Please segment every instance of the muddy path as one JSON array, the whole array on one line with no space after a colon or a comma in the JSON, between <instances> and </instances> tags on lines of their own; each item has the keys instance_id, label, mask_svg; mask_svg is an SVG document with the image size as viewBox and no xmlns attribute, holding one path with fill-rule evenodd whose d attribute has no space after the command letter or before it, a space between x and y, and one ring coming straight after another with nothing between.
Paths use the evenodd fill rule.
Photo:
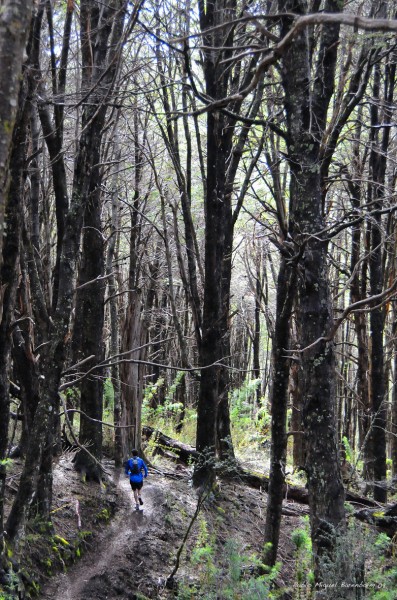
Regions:
<instances>
[{"instance_id":1,"label":"muddy path","mask_svg":"<svg viewBox=\"0 0 397 600\"><path fill-rule=\"evenodd\" d=\"M43 589L41 597L45 600L87 600L136 599L140 590L147 597L158 597L162 579L161 574L164 568L164 560L168 558L165 547L161 545L167 538L164 514L167 504L165 483L156 478L149 477L145 482L142 495L144 501L143 510L136 512L128 478L121 476L117 472L111 479L118 489L118 511L111 523L97 536L82 558L65 573L58 574ZM146 563L150 564L150 573L145 568Z\"/></svg>"},{"instance_id":2,"label":"muddy path","mask_svg":"<svg viewBox=\"0 0 397 600\"><path fill-rule=\"evenodd\" d=\"M192 523L192 519L197 517L197 494L191 486L190 472L165 461L157 463L144 483L142 495L144 501L143 512L137 513L128 479L122 469L116 469L110 459L105 465L112 483L102 490L94 482L82 484L71 463L61 463L56 473L57 478L54 526L56 532L66 539L72 539L77 525L73 508L78 498L81 506L82 528L94 533L88 540L84 555L72 565L46 582L41 588L40 599L47 600L168 600L175 597L174 591L166 589L164 583L174 568L176 555ZM208 584L208 570L206 557L199 563L195 557L204 545L213 549L211 557L220 581L229 576L228 549L232 545L247 564L262 553L264 522L267 495L262 491L233 482L219 481L216 493L210 495L203 505L185 544L175 581L183 597L198 597L195 592ZM291 559L295 550L290 533L300 526L307 512L307 508L291 501L283 507L289 511L283 516L279 553L282 565L278 582L283 589L294 577L294 563ZM111 506L117 509L109 525L99 524L96 518L104 506ZM100 493L105 493L104 502L100 501Z\"/></svg>"}]
</instances>

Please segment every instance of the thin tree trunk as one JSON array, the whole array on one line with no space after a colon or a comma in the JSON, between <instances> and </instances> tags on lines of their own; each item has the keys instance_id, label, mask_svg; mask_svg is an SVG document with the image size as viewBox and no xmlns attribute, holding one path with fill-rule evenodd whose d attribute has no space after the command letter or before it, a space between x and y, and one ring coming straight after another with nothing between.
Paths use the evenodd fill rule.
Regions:
<instances>
[{"instance_id":1,"label":"thin tree trunk","mask_svg":"<svg viewBox=\"0 0 397 600\"><path fill-rule=\"evenodd\" d=\"M288 352L290 347L291 327L290 322L295 294L296 278L296 266L287 262L286 258L282 257L280 265L277 286L276 315L272 351L272 385L270 394L271 416L271 447L270 472L265 531L265 549L264 560L266 564L272 565L276 563L278 547L285 479L287 440L287 415L290 363Z\"/></svg>"},{"instance_id":2,"label":"thin tree trunk","mask_svg":"<svg viewBox=\"0 0 397 600\"><path fill-rule=\"evenodd\" d=\"M114 178L114 187L112 195L111 234L108 245L106 268L106 273L108 277L108 297L110 317L110 341L109 350L111 356L116 356L120 351L119 329L118 306L116 277L113 271L115 267L113 262L117 255L118 251L120 220L120 208L118 200L118 180L116 175ZM123 459L121 431L117 426L121 424L121 392L119 366L115 360L111 367L111 378L114 394L114 423L115 427L114 440L114 458L116 467L121 467ZM118 166L120 159L120 153L117 148L116 155L116 161Z\"/></svg>"},{"instance_id":3,"label":"thin tree trunk","mask_svg":"<svg viewBox=\"0 0 397 600\"><path fill-rule=\"evenodd\" d=\"M393 479L397 478L397 347L397 312L395 304L393 304L393 326L392 330L394 342L393 376L392 398L391 417L392 424L391 429L392 436L391 443L392 475Z\"/></svg>"},{"instance_id":4,"label":"thin tree trunk","mask_svg":"<svg viewBox=\"0 0 397 600\"><path fill-rule=\"evenodd\" d=\"M369 260L370 286L371 296L382 292L384 285L384 265L383 246L384 240L382 216L379 211L382 209L385 195L385 178L387 165L390 136L390 127L384 127L381 134L379 128L379 123L391 124L393 116L392 106L393 104L396 68L394 63L385 67L385 106L381 113L379 105L381 84L381 66L376 63L374 73L373 94L374 100L371 106L371 140L370 169L371 181L368 192L368 203L373 202L373 208L378 209L377 213L373 215L371 223L371 251ZM373 462L374 486L374 499L383 502L387 502L386 473L386 437L387 415L384 348L385 308L381 306L372 308L370 315L371 346L370 351L371 372L372 424L370 439ZM386 11L386 4L382 2L382 10Z\"/></svg>"},{"instance_id":5,"label":"thin tree trunk","mask_svg":"<svg viewBox=\"0 0 397 600\"><path fill-rule=\"evenodd\" d=\"M262 286L260 278L260 268L257 266L255 285L256 290L255 297L254 320L254 330L252 340L252 353L253 375L256 380L260 380L260 352L261 330L261 300ZM261 405L261 387L259 384L256 389L256 404L259 409Z\"/></svg>"}]
</instances>

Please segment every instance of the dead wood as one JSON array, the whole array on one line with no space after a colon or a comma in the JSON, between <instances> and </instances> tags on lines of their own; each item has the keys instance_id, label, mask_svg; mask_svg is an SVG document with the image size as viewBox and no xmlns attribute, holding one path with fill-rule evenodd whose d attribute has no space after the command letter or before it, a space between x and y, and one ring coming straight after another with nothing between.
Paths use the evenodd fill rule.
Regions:
<instances>
[{"instance_id":1,"label":"dead wood","mask_svg":"<svg viewBox=\"0 0 397 600\"><path fill-rule=\"evenodd\" d=\"M397 503L388 507L366 508L355 512L354 515L358 520L362 521L374 526L379 530L387 534L392 539L397 533Z\"/></svg>"},{"instance_id":2,"label":"dead wood","mask_svg":"<svg viewBox=\"0 0 397 600\"><path fill-rule=\"evenodd\" d=\"M154 436L156 446L159 452L166 453L168 458L178 459L184 463L189 464L198 458L199 454L194 447L188 445L173 439L157 430L148 426L144 426L142 432L143 436L149 439ZM167 452L167 450L172 452Z\"/></svg>"},{"instance_id":3,"label":"dead wood","mask_svg":"<svg viewBox=\"0 0 397 600\"><path fill-rule=\"evenodd\" d=\"M366 507L355 512L354 516L358 519L373 525L391 537L397 532L397 504L386 508L373 500L362 496L354 492L346 490L346 500L355 506ZM145 426L142 433L147 439L154 438L157 450L167 457L189 465L198 458L199 454L194 447L188 445L173 439L152 427ZM219 476L224 479L267 492L269 487L269 477L261 473L244 469L237 464L232 467L218 472ZM309 504L308 492L307 488L286 483L284 489L284 500L292 500L301 504Z\"/></svg>"},{"instance_id":4,"label":"dead wood","mask_svg":"<svg viewBox=\"0 0 397 600\"><path fill-rule=\"evenodd\" d=\"M176 459L186 464L191 464L199 455L195 448L187 444L178 441L149 426L143 427L143 434L146 439L154 438L158 451L170 458ZM267 492L269 485L269 477L261 473L241 468L237 465L231 469L218 473L222 478L238 482L247 486L262 490ZM306 488L287 483L284 489L284 499L288 499L303 504L308 504L308 492ZM363 506L372 508L379 510L379 504L371 499L359 495L359 494L346 490L346 501L358 506Z\"/></svg>"}]
</instances>

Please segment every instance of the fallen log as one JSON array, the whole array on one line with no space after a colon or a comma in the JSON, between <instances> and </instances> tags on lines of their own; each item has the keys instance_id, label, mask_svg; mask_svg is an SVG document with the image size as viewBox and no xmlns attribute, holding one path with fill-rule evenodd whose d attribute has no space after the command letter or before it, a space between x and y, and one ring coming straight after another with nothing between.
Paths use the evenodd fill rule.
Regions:
<instances>
[{"instance_id":1,"label":"fallen log","mask_svg":"<svg viewBox=\"0 0 397 600\"><path fill-rule=\"evenodd\" d=\"M155 442L161 452L167 450L172 452L176 458L186 464L190 464L200 456L194 447L183 443L173 439L159 431L149 426L145 426L142 431L144 436L149 439L155 436ZM237 463L226 471L224 469L218 473L222 478L230 481L234 481L253 488L268 491L269 483L269 477L261 473L246 470L241 467ZM287 482L284 488L284 499L289 499L304 504L309 504L308 489ZM357 493L346 491L346 500L351 503L380 510L378 503L368 498L359 496Z\"/></svg>"},{"instance_id":2,"label":"fallen log","mask_svg":"<svg viewBox=\"0 0 397 600\"><path fill-rule=\"evenodd\" d=\"M384 507L370 508L366 508L355 512L354 515L358 520L362 521L374 526L379 530L387 534L391 538L393 538L397 532L397 503L384 509Z\"/></svg>"},{"instance_id":3,"label":"fallen log","mask_svg":"<svg viewBox=\"0 0 397 600\"><path fill-rule=\"evenodd\" d=\"M180 459L183 463L188 464L197 459L199 455L195 448L187 444L182 443L167 436L158 430L148 426L143 426L142 432L145 438L149 439L154 436L156 444L160 451L166 449L170 451L174 454L176 459Z\"/></svg>"},{"instance_id":4,"label":"fallen log","mask_svg":"<svg viewBox=\"0 0 397 600\"><path fill-rule=\"evenodd\" d=\"M226 476L226 477L240 482L256 489L262 489L267 492L269 485L269 477L258 473L242 469L238 469L237 471ZM284 487L284 499L289 499L304 504L308 504L309 500L308 494L308 490L304 487L297 486L291 483L286 483ZM363 506L379 508L379 504L376 502L368 498L359 496L358 494L346 490L346 494L345 497L348 502Z\"/></svg>"}]
</instances>

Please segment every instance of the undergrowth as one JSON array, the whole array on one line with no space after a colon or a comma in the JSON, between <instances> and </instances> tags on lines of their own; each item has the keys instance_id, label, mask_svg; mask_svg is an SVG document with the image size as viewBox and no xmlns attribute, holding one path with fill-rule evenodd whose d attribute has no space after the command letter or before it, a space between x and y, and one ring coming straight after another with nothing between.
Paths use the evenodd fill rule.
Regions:
<instances>
[{"instance_id":1,"label":"undergrowth","mask_svg":"<svg viewBox=\"0 0 397 600\"><path fill-rule=\"evenodd\" d=\"M217 545L215 533L209 533L206 521L202 519L200 523L200 529L195 546L192 551L188 562L195 575L194 581L184 578L179 583L176 595L177 600L260 600L281 598L282 590L276 589L275 583L279 574L280 564L270 569L265 567L256 553L247 554L243 552L235 540L228 540L220 549Z\"/></svg>"},{"instance_id":2,"label":"undergrowth","mask_svg":"<svg viewBox=\"0 0 397 600\"><path fill-rule=\"evenodd\" d=\"M263 450L269 442L270 417L265 400L261 398L261 406L256 405L256 391L260 383L259 379L245 381L241 387L230 392L229 398L231 427L234 446L239 453L246 453L252 454L254 450ZM160 390L165 384L164 378L160 378L155 382L145 386L142 410L142 422L160 430L165 434L189 444L195 445L197 413L194 408L186 407L180 402L176 401L176 394L185 372L178 372L172 384L167 390L162 404L154 408L152 407L153 399L158 396ZM182 420L183 427L179 428Z\"/></svg>"},{"instance_id":3,"label":"undergrowth","mask_svg":"<svg viewBox=\"0 0 397 600\"><path fill-rule=\"evenodd\" d=\"M294 531L291 536L295 549L294 559L295 571L295 578L293 583L294 595L294 600L310 600L315 598L316 592L322 590L328 600L339 600L343 598L352 597L358 600L397 600L397 569L395 565L393 541L385 534L376 532L367 525L362 524L352 519L344 533L338 535L336 541L336 550L331 559L324 559L319 563L322 574L322 580L315 582L314 568L308 518L305 518L302 526Z\"/></svg>"}]
</instances>

